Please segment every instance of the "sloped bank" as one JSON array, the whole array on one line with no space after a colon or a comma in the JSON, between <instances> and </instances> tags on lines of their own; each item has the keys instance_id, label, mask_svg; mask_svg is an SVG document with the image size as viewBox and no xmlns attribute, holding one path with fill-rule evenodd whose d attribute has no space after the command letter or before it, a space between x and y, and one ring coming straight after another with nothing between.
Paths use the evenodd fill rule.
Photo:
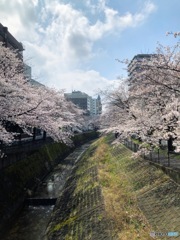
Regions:
<instances>
[{"instance_id":1,"label":"sloped bank","mask_svg":"<svg viewBox=\"0 0 180 240\"><path fill-rule=\"evenodd\" d=\"M27 193L27 189L33 190L37 185L38 181L44 178L53 168L57 164L76 147L99 136L97 132L90 132L79 135L75 136L73 140L75 145L74 148L69 147L62 143L53 143L45 145L39 149L33 152L29 152L29 155L26 159L18 161L18 162L4 169L0 173L0 213L1 217L0 222L0 235L3 231L3 229L6 229L9 222L16 214L22 206Z\"/></svg>"},{"instance_id":2,"label":"sloped bank","mask_svg":"<svg viewBox=\"0 0 180 240\"><path fill-rule=\"evenodd\" d=\"M144 240L151 239L150 233L156 232L164 235L163 237L156 237L156 239L170 239L172 238L164 236L168 232L176 232L177 237L173 237L173 239L180 239L180 186L160 169L141 158L136 159L132 157L132 152L122 145L115 146L109 145L105 140L106 148L107 150L109 148L110 159L101 164L101 177L103 184L103 190L109 215L114 220L118 237L122 240L129 239L140 239Z\"/></svg>"},{"instance_id":3,"label":"sloped bank","mask_svg":"<svg viewBox=\"0 0 180 240\"><path fill-rule=\"evenodd\" d=\"M115 146L111 145L113 137L101 138L97 141L93 143L83 157L79 160L67 182L62 193L57 202L46 232L46 240L96 240L112 239L119 240L135 240L139 239L144 240L151 240L150 232L156 231L157 232L178 231L180 220L179 210L180 206L180 190L179 185L174 182L161 170L149 164L149 162L141 159L133 159L131 151L122 145Z\"/></svg>"},{"instance_id":4,"label":"sloped bank","mask_svg":"<svg viewBox=\"0 0 180 240\"><path fill-rule=\"evenodd\" d=\"M76 164L71 174L64 187L62 194L57 201L46 232L46 239L51 240L55 240L59 239L64 240L85 240L89 239L96 240L94 239L103 240L109 240L113 239L111 232L111 222L107 219L104 205L104 201L98 176L98 169L97 162L89 161L91 154L93 154L97 146L92 145L79 160Z\"/></svg>"}]
</instances>

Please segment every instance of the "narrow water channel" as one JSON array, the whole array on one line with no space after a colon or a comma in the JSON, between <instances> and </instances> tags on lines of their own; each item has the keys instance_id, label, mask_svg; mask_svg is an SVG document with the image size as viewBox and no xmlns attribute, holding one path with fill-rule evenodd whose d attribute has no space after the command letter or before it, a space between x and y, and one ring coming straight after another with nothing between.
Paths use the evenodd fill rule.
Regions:
<instances>
[{"instance_id":1,"label":"narrow water channel","mask_svg":"<svg viewBox=\"0 0 180 240\"><path fill-rule=\"evenodd\" d=\"M7 233L3 240L41 240L45 239L44 234L52 212L55 205L46 205L44 206L39 204L35 206L31 203L23 207L22 211L19 215L14 221L11 228ZM39 183L39 186L36 191L31 198L46 199L57 198L61 193L66 181L72 170L75 164L79 159L83 152L88 148L89 144L86 144L75 150L73 153L72 153L57 166L47 177L44 181Z\"/></svg>"},{"instance_id":2,"label":"narrow water channel","mask_svg":"<svg viewBox=\"0 0 180 240\"><path fill-rule=\"evenodd\" d=\"M44 237L44 233L54 206L25 206L24 208L17 219L15 220L13 225L11 229L8 231L7 236L5 236L4 240L42 240Z\"/></svg>"}]
</instances>

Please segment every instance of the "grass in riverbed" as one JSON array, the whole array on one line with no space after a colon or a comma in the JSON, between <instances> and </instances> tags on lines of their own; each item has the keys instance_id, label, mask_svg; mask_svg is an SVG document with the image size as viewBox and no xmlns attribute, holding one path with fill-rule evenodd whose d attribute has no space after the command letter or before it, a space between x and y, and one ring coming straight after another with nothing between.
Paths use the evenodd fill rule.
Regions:
<instances>
[{"instance_id":1,"label":"grass in riverbed","mask_svg":"<svg viewBox=\"0 0 180 240\"><path fill-rule=\"evenodd\" d=\"M102 187L106 210L108 219L112 221L113 225L114 233L117 239L126 240L134 240L138 239L145 240L151 239L149 235L150 227L147 222L143 215L139 209L137 203L136 196L133 184L127 170L129 166L133 161L131 157L131 152L122 146L118 147L118 153L116 148L109 144L109 139L105 138L101 138L95 143L97 146L96 150L91 158L92 161L96 161L98 164L99 180Z\"/></svg>"}]
</instances>

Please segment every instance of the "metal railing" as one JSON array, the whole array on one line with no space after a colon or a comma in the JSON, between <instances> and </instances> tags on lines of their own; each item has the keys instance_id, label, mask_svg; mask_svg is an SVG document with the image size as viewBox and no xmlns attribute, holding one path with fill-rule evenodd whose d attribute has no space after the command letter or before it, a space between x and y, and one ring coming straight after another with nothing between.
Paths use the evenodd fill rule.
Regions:
<instances>
[{"instance_id":1,"label":"metal railing","mask_svg":"<svg viewBox=\"0 0 180 240\"><path fill-rule=\"evenodd\" d=\"M167 148L165 149L160 149L162 148L158 149L151 150L146 154L142 154L141 157L142 157L146 160L147 160L160 164L164 166L169 167L176 169L180 169L180 153L170 152L169 152ZM128 148L134 152L137 152L139 149L139 144L136 143L130 140L126 140L128 139L124 140L124 145Z\"/></svg>"}]
</instances>

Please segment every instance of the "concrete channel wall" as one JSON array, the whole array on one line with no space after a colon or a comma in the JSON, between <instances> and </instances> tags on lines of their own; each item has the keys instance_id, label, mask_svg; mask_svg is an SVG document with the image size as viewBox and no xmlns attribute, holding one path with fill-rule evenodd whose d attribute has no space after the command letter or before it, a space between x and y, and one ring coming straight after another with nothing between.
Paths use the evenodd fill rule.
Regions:
<instances>
[{"instance_id":1,"label":"concrete channel wall","mask_svg":"<svg viewBox=\"0 0 180 240\"><path fill-rule=\"evenodd\" d=\"M51 172L55 165L56 165L70 153L75 147L80 145L88 141L98 137L98 132L90 132L77 136L73 139L74 143L74 147L69 147L62 143L51 143L43 145L42 147L33 151L26 152L27 158L22 159L6 168L2 169L0 172L0 213L1 217L0 222L0 236L3 230L7 228L13 218L19 211L22 207L25 199L27 195L28 190L32 191L36 188L38 184L47 174Z\"/></svg>"}]
</instances>

